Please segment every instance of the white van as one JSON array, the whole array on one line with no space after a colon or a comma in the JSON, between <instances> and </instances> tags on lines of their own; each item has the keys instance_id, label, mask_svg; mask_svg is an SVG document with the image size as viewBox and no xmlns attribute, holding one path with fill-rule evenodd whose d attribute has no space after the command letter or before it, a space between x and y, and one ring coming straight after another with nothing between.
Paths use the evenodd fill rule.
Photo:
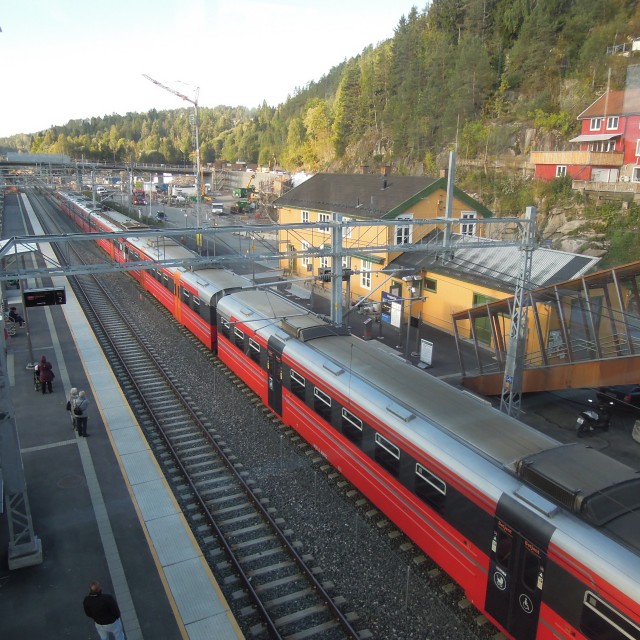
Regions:
<instances>
[{"instance_id":1,"label":"white van","mask_svg":"<svg viewBox=\"0 0 640 640\"><path fill-rule=\"evenodd\" d=\"M219 202L212 203L211 211L212 209L212 214L223 215L224 215L225 211L224 210L224 204Z\"/></svg>"}]
</instances>

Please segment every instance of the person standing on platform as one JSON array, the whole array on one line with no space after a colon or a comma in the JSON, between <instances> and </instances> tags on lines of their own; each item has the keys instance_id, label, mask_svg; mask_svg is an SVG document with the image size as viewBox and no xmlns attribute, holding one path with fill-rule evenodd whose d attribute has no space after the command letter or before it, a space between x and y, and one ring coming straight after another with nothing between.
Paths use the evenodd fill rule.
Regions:
<instances>
[{"instance_id":1,"label":"person standing on platform","mask_svg":"<svg viewBox=\"0 0 640 640\"><path fill-rule=\"evenodd\" d=\"M84 599L83 604L84 610L86 615L94 620L96 628L101 640L109 640L112 633L116 640L125 640L125 636L118 605L114 597L108 594L103 594L101 586L99 582L95 581L90 584L90 592Z\"/></svg>"},{"instance_id":2,"label":"person standing on platform","mask_svg":"<svg viewBox=\"0 0 640 640\"><path fill-rule=\"evenodd\" d=\"M75 402L77 401L78 397L78 391L75 387L70 390L69 398L67 402L66 409L69 412L72 426L72 429L76 430L77 428L76 417L74 413Z\"/></svg>"},{"instance_id":3,"label":"person standing on platform","mask_svg":"<svg viewBox=\"0 0 640 640\"><path fill-rule=\"evenodd\" d=\"M43 355L38 365L38 372L39 378L41 385L42 393L45 394L48 388L49 393L52 393L52 382L55 376L52 370L52 365L47 361L45 356Z\"/></svg>"},{"instance_id":4,"label":"person standing on platform","mask_svg":"<svg viewBox=\"0 0 640 640\"><path fill-rule=\"evenodd\" d=\"M83 390L78 392L78 398L75 402L73 410L76 420L77 431L79 436L86 437L87 435L88 410L89 402L85 396L85 392Z\"/></svg>"}]
</instances>

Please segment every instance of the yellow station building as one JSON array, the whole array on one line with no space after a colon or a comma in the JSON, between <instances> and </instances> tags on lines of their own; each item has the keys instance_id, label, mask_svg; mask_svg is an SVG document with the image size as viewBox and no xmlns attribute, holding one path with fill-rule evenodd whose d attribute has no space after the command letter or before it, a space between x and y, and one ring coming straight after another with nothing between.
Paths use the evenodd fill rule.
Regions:
<instances>
[{"instance_id":1,"label":"yellow station building","mask_svg":"<svg viewBox=\"0 0 640 640\"><path fill-rule=\"evenodd\" d=\"M442 252L444 225L429 221L445 217L447 177L437 178L393 175L386 168L379 174L316 174L276 200L279 224L295 226L279 231L279 250L289 256L282 259L281 267L290 279L307 278L327 288L331 286L328 275L332 270L330 221L347 221L343 237L343 268L347 274L343 279L343 292L348 306L366 297L368 302L380 305L385 294L390 294L403 301L402 320L416 326L423 322L453 333L452 314L513 296L522 251L516 246L487 247L491 230L477 221L492 217L492 211L458 188L453 189L451 216L456 222L452 227L454 251L443 260ZM533 286L540 287L578 277L592 270L599 258L541 248L535 251L531 280ZM491 329L479 320L474 328L480 340L491 343ZM424 245L424 251L403 251L403 244ZM369 222L363 226L348 227L348 221ZM381 247L380 251L371 252L371 247ZM296 223L306 226L296 230ZM391 220L398 224L381 224Z\"/></svg>"}]
</instances>

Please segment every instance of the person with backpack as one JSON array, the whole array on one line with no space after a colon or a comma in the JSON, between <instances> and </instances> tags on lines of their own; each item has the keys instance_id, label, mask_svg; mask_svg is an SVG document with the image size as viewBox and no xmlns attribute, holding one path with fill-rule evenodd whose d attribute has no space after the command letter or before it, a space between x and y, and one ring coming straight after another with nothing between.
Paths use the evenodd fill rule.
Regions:
<instances>
[{"instance_id":1,"label":"person with backpack","mask_svg":"<svg viewBox=\"0 0 640 640\"><path fill-rule=\"evenodd\" d=\"M75 401L73 410L76 420L76 424L78 435L82 437L87 437L88 408L89 402L85 395L85 391L81 390L78 394L78 399Z\"/></svg>"}]
</instances>

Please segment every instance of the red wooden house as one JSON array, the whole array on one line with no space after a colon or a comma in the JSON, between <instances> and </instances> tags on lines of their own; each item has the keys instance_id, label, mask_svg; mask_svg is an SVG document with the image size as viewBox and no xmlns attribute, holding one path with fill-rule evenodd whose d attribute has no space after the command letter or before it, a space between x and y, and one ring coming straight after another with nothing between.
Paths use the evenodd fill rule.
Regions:
<instances>
[{"instance_id":1,"label":"red wooden house","mask_svg":"<svg viewBox=\"0 0 640 640\"><path fill-rule=\"evenodd\" d=\"M579 150L543 152L532 152L531 161L535 166L535 177L544 180L550 180L556 177L570 176L573 180L604 183L625 182L640 182L640 89L620 91L609 91L601 96L578 116L582 124L581 134L569 141L580 145Z\"/></svg>"}]
</instances>

